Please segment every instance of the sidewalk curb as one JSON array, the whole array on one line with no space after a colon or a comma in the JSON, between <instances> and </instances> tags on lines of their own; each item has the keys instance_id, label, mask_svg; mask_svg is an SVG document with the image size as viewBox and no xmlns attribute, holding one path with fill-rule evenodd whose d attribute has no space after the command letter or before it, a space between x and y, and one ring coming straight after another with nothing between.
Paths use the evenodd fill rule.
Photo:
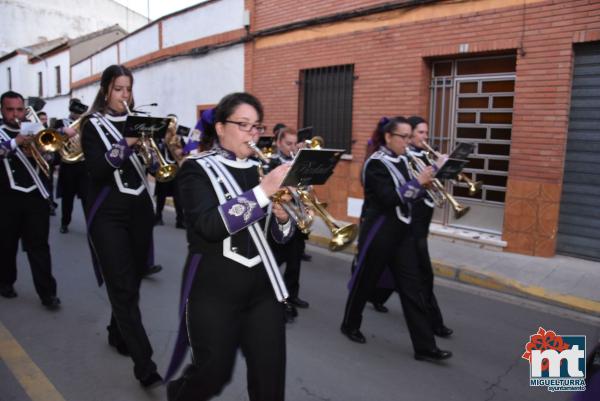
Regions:
<instances>
[{"instance_id":1,"label":"sidewalk curb","mask_svg":"<svg viewBox=\"0 0 600 401\"><path fill-rule=\"evenodd\" d=\"M436 276L460 282L466 284L526 298L594 315L600 317L600 302L571 295L554 292L542 287L526 285L516 280L489 273L483 273L472 267L464 265L453 265L438 259L432 261L434 272ZM313 234L311 234L308 242L314 245L327 248L329 240L329 238ZM349 254L356 254L356 245L354 244L341 252Z\"/></svg>"}]
</instances>

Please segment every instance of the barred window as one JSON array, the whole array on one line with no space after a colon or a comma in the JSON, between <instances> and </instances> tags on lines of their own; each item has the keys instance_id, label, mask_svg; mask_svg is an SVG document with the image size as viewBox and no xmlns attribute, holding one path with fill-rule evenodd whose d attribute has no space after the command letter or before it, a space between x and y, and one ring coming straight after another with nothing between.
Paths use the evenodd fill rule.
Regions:
<instances>
[{"instance_id":1,"label":"barred window","mask_svg":"<svg viewBox=\"0 0 600 401\"><path fill-rule=\"evenodd\" d=\"M352 131L352 113L353 97L354 65L339 65L319 68L300 70L299 120L301 127L312 126L314 135L323 137L327 148L345 149L347 153L351 153Z\"/></svg>"}]
</instances>

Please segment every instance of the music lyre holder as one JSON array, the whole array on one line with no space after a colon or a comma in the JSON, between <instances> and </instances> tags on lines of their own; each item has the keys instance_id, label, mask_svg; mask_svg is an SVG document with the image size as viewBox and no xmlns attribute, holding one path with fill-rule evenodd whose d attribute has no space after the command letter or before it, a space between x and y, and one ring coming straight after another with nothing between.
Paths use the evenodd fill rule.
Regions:
<instances>
[{"instance_id":1,"label":"music lyre holder","mask_svg":"<svg viewBox=\"0 0 600 401\"><path fill-rule=\"evenodd\" d=\"M124 132L124 137L140 138L143 134L147 136L151 136L155 141L163 139L166 133L170 119L165 117L154 117L134 115L129 115L126 120Z\"/></svg>"},{"instance_id":2,"label":"music lyre holder","mask_svg":"<svg viewBox=\"0 0 600 401\"><path fill-rule=\"evenodd\" d=\"M291 167L283 181L282 186L287 186L296 187L314 185L323 185L333 173L335 167L339 161L345 150L337 149L301 149L295 157Z\"/></svg>"}]
</instances>

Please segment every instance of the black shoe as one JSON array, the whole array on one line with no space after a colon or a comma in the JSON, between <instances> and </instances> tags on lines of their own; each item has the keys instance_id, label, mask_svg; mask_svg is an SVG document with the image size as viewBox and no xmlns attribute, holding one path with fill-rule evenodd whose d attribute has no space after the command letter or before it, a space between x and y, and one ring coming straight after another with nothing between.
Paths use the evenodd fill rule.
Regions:
<instances>
[{"instance_id":1,"label":"black shoe","mask_svg":"<svg viewBox=\"0 0 600 401\"><path fill-rule=\"evenodd\" d=\"M109 345L115 348L118 352L120 354L124 356L128 356L130 355L126 344L120 335L121 334L117 334L112 330L111 330L110 326L106 326L109 333L108 337L108 341Z\"/></svg>"},{"instance_id":2,"label":"black shoe","mask_svg":"<svg viewBox=\"0 0 600 401\"><path fill-rule=\"evenodd\" d=\"M351 329L346 327L342 325L341 328L341 332L348 337L351 341L363 344L366 343L366 339L364 335L361 333L359 329Z\"/></svg>"},{"instance_id":3,"label":"black shoe","mask_svg":"<svg viewBox=\"0 0 600 401\"><path fill-rule=\"evenodd\" d=\"M181 221L177 221L175 227L179 229L186 229L187 227L185 223L186 222Z\"/></svg>"},{"instance_id":4,"label":"black shoe","mask_svg":"<svg viewBox=\"0 0 600 401\"><path fill-rule=\"evenodd\" d=\"M158 265L154 265L150 266L144 274L144 277L146 277L157 273L161 271L162 271L162 266L157 264Z\"/></svg>"},{"instance_id":5,"label":"black shoe","mask_svg":"<svg viewBox=\"0 0 600 401\"><path fill-rule=\"evenodd\" d=\"M0 294L2 297L9 298L14 298L18 295L14 289L15 288L11 285L4 285L0 287Z\"/></svg>"},{"instance_id":6,"label":"black shoe","mask_svg":"<svg viewBox=\"0 0 600 401\"><path fill-rule=\"evenodd\" d=\"M285 323L292 323L294 320L298 315L297 308L293 305L285 302L284 307L284 317Z\"/></svg>"},{"instance_id":7,"label":"black shoe","mask_svg":"<svg viewBox=\"0 0 600 401\"><path fill-rule=\"evenodd\" d=\"M303 300L298 297L294 297L294 298L287 299L289 303L299 308L300 308L304 309L309 307L309 303Z\"/></svg>"},{"instance_id":8,"label":"black shoe","mask_svg":"<svg viewBox=\"0 0 600 401\"><path fill-rule=\"evenodd\" d=\"M374 308L377 312L384 313L388 313L389 311L389 309L381 303L373 302L372 303Z\"/></svg>"},{"instance_id":9,"label":"black shoe","mask_svg":"<svg viewBox=\"0 0 600 401\"><path fill-rule=\"evenodd\" d=\"M311 262L312 258L312 256L308 254L304 253L303 253L301 257L301 260L307 262Z\"/></svg>"},{"instance_id":10,"label":"black shoe","mask_svg":"<svg viewBox=\"0 0 600 401\"><path fill-rule=\"evenodd\" d=\"M452 356L452 352L448 351L442 350L437 347L433 349L428 351L423 351L415 352L414 357L416 360L439 361L443 360L448 359Z\"/></svg>"},{"instance_id":11,"label":"black shoe","mask_svg":"<svg viewBox=\"0 0 600 401\"><path fill-rule=\"evenodd\" d=\"M47 309L51 310L55 310L59 308L61 303L60 299L58 297L54 296L50 296L50 297L42 299L41 302Z\"/></svg>"},{"instance_id":12,"label":"black shoe","mask_svg":"<svg viewBox=\"0 0 600 401\"><path fill-rule=\"evenodd\" d=\"M153 372L145 378L139 379L140 383L144 388L149 389L154 388L162 384L163 383L163 379L157 372Z\"/></svg>"},{"instance_id":13,"label":"black shoe","mask_svg":"<svg viewBox=\"0 0 600 401\"><path fill-rule=\"evenodd\" d=\"M61 225L59 232L64 234L69 232L68 226L64 225Z\"/></svg>"},{"instance_id":14,"label":"black shoe","mask_svg":"<svg viewBox=\"0 0 600 401\"><path fill-rule=\"evenodd\" d=\"M164 225L164 223L162 219L162 217L156 217L154 223L155 227L157 225L162 225L160 226Z\"/></svg>"},{"instance_id":15,"label":"black shoe","mask_svg":"<svg viewBox=\"0 0 600 401\"><path fill-rule=\"evenodd\" d=\"M453 334L453 330L445 326L441 326L443 327L434 330L434 334L439 337L445 338L449 337Z\"/></svg>"}]
</instances>

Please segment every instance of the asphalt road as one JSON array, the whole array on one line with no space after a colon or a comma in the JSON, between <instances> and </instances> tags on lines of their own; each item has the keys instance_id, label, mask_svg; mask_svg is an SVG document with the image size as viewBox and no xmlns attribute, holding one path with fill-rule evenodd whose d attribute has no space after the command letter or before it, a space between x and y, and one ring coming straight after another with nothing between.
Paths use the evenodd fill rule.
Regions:
<instances>
[{"instance_id":1,"label":"asphalt road","mask_svg":"<svg viewBox=\"0 0 600 401\"><path fill-rule=\"evenodd\" d=\"M542 388L529 388L529 363L521 357L525 344L540 326L563 334L586 335L588 347L599 340L600 320L550 306L442 280L436 281L436 293L447 323L456 332L452 338L437 341L440 348L452 350L455 357L442 364L414 361L398 297L389 301L390 313L382 315L367 307L362 329L367 338L367 344L350 343L339 331L345 300L350 263L349 257L309 246L313 261L302 265L301 296L312 303L287 330L288 350L286 397L288 401L328 400L332 401L453 400L468 401L499 400L569 400L573 394L548 392ZM77 204L69 234L58 233L59 217L53 217L50 240L54 270L63 307L55 312L44 310L35 294L25 254L19 253L19 276L16 286L19 296L14 299L0 299L0 401L95 401L165 400L164 386L145 392L133 378L132 363L108 346L106 327L111 314L105 290L96 286L85 236L84 223L80 208ZM143 319L155 352L155 359L161 371L165 370L172 350L177 322L177 300L186 247L185 232L174 228L173 213L165 211L165 226L155 228L156 259L165 269L143 283L141 304ZM246 400L245 363L240 356L233 381L217 399L229 401Z\"/></svg>"}]
</instances>

